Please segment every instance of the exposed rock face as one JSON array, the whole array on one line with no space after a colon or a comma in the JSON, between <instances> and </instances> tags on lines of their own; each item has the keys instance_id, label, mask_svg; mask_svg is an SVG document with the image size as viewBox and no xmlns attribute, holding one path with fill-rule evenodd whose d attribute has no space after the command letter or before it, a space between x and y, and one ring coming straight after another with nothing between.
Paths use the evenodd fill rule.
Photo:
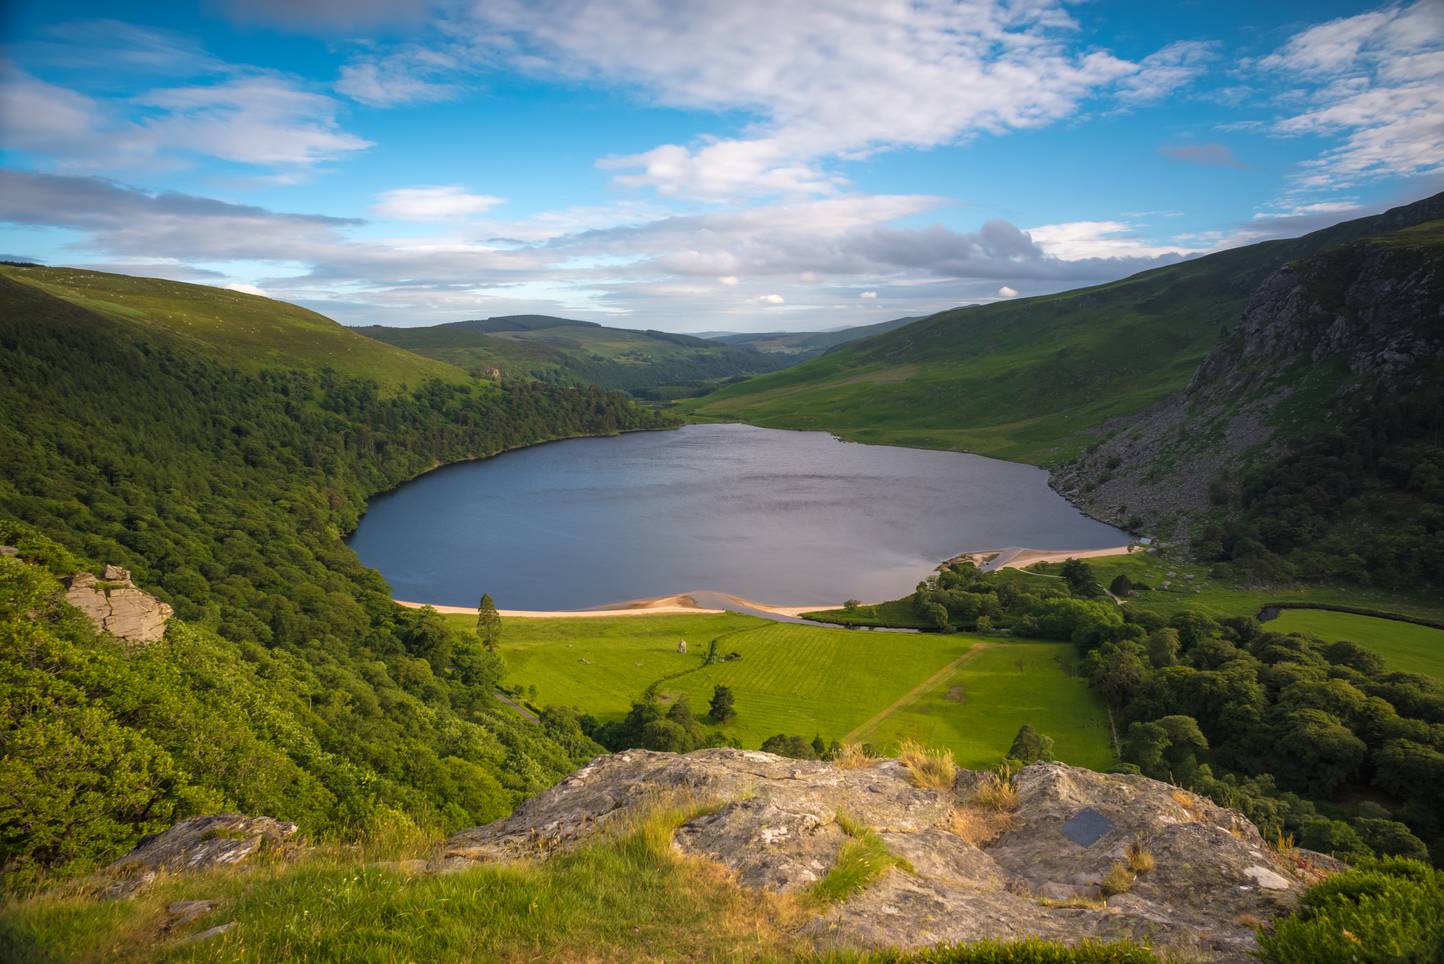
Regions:
<instances>
[{"instance_id":1,"label":"exposed rock face","mask_svg":"<svg viewBox=\"0 0 1444 964\"><path fill-rule=\"evenodd\" d=\"M103 575L104 584L91 573L83 572L70 577L65 597L67 602L84 612L98 629L132 642L149 643L163 638L167 622L173 614L173 607L134 586L129 570L113 565L106 565Z\"/></svg>"},{"instance_id":2,"label":"exposed rock face","mask_svg":"<svg viewBox=\"0 0 1444 964\"><path fill-rule=\"evenodd\" d=\"M1305 423L1306 434L1363 386L1377 386L1387 393L1407 391L1428 374L1422 366L1444 352L1444 253L1438 248L1363 241L1319 253L1278 270L1255 290L1236 327L1227 333L1199 366L1187 387L1143 412L1105 426L1106 440L1055 474L1051 482L1059 492L1099 518L1121 525L1137 519L1152 535L1182 536L1188 514L1210 509L1210 484L1227 481L1255 453L1277 456L1290 441L1273 414L1311 376L1310 392L1317 397L1315 421Z\"/></svg>"},{"instance_id":3,"label":"exposed rock face","mask_svg":"<svg viewBox=\"0 0 1444 964\"><path fill-rule=\"evenodd\" d=\"M847 838L837 815L877 832L891 852L909 861L912 871L895 870L808 924L805 932L820 947L909 947L945 942L1037 936L1072 943L1088 938L1133 939L1210 959L1245 960L1254 946L1254 926L1292 906L1305 883L1304 870L1275 856L1245 817L1173 787L1139 776L1102 774L1054 763L1031 765L1014 779L1019 802L1008 830L977 845L958 833L953 811L976 812L970 802L981 775L963 771L951 790L919 789L901 764L889 760L861 770L754 752L722 749L680 755L634 750L600 758L501 821L456 834L436 860L439 870L458 870L480 861L541 857L587 842L610 824L676 795L719 807L682 825L673 838L678 850L724 863L743 886L775 893L803 892L826 876ZM1157 863L1126 892L1105 898L1099 886L1115 865L1126 862L1130 844L1147 849Z\"/></svg>"},{"instance_id":4,"label":"exposed rock face","mask_svg":"<svg viewBox=\"0 0 1444 964\"><path fill-rule=\"evenodd\" d=\"M175 873L244 862L265 847L285 847L298 830L295 824L263 816L251 817L233 813L186 818L162 833L144 838L130 853L99 871L95 881L105 896L114 898L129 897L152 883L162 873Z\"/></svg>"}]
</instances>

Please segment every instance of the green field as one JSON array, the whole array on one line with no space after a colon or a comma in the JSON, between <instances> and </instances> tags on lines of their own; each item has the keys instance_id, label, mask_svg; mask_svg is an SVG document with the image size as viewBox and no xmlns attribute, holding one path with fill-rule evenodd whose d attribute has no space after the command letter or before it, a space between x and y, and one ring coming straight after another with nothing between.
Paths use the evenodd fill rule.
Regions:
<instances>
[{"instance_id":1,"label":"green field","mask_svg":"<svg viewBox=\"0 0 1444 964\"><path fill-rule=\"evenodd\" d=\"M904 739L952 748L960 765L976 769L994 765L1012 741L1023 721L1055 740L1056 758L1077 765L1106 770L1114 761L1106 709L1076 669L1076 649L1069 643L1000 640L984 644L952 671L903 708L857 734L855 738L888 746Z\"/></svg>"},{"instance_id":2,"label":"green field","mask_svg":"<svg viewBox=\"0 0 1444 964\"><path fill-rule=\"evenodd\" d=\"M1 276L124 324L137 327L180 348L195 351L223 364L249 371L268 369L331 369L341 374L374 380L386 391L406 385L416 389L431 379L453 382L472 381L461 369L365 337L318 313L287 303L217 287L75 269L0 265Z\"/></svg>"},{"instance_id":3,"label":"green field","mask_svg":"<svg viewBox=\"0 0 1444 964\"><path fill-rule=\"evenodd\" d=\"M952 749L966 765L984 766L998 762L1023 722L1057 738L1060 758L1082 765L1106 766L1111 760L1102 708L1071 669L1071 648L1057 644L989 641L977 636L870 632L780 623L734 614L580 619L506 619L502 650L508 665L507 686L536 689L535 705L572 705L603 720L620 719L653 681L664 702L685 698L700 717L718 683L733 688L739 717L720 729L751 749L777 733L871 742L884 750L909 736ZM716 637L720 653L739 652L742 659L702 666L709 642ZM960 684L974 695L966 705L946 698ZM676 653L678 640L689 642L688 655ZM471 616L448 617L469 628Z\"/></svg>"},{"instance_id":4,"label":"green field","mask_svg":"<svg viewBox=\"0 0 1444 964\"><path fill-rule=\"evenodd\" d=\"M1280 588L1251 588L1211 577L1208 568L1195 564L1181 563L1154 553L1134 553L1126 556L1101 557L1087 560L1100 582L1106 587L1119 573L1125 573L1136 583L1140 582L1151 587L1149 591L1136 593L1128 599L1127 604L1169 615L1187 609L1203 612L1216 617L1255 615L1269 602L1342 605L1376 610L1435 620L1444 620L1444 601L1435 593L1408 593L1365 587L1341 587L1321 585L1298 585ZM1061 564L1044 564L1033 568L1042 574L1057 574Z\"/></svg>"},{"instance_id":5,"label":"green field","mask_svg":"<svg viewBox=\"0 0 1444 964\"><path fill-rule=\"evenodd\" d=\"M1382 656L1389 670L1432 676L1444 681L1444 630L1399 621L1359 615L1315 610L1283 610L1277 618L1266 623L1268 629L1288 633L1308 633L1329 641L1347 640L1358 643Z\"/></svg>"}]
</instances>

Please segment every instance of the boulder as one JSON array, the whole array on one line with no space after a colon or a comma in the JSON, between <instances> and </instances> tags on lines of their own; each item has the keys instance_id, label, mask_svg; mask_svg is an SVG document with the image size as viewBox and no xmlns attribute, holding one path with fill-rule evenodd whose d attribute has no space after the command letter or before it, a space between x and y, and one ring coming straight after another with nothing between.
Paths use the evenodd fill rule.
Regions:
<instances>
[{"instance_id":1,"label":"boulder","mask_svg":"<svg viewBox=\"0 0 1444 964\"><path fill-rule=\"evenodd\" d=\"M1170 785L1136 775L1104 774L1055 763L1032 764L1014 777L1017 809L1001 817L972 799L984 775L962 770L950 789L920 789L896 760L857 770L730 748L680 755L634 750L598 758L506 819L455 834L433 860L433 869L453 872L486 861L549 857L623 828L655 806L683 802L699 813L678 828L672 841L679 851L712 860L728 868L741 886L773 894L804 893L825 877L851 834L865 827L906 863L813 918L802 930L820 951L919 946L955 941L1012 940L1032 936L1073 944L1085 939L1146 941L1162 951L1211 960L1249 960L1257 924L1291 908L1313 875L1304 864L1277 856L1245 817ZM1153 862L1123 893L1105 893L1102 884L1116 866L1128 864L1130 848L1150 854Z\"/></svg>"},{"instance_id":2,"label":"boulder","mask_svg":"<svg viewBox=\"0 0 1444 964\"><path fill-rule=\"evenodd\" d=\"M66 601L84 613L98 629L131 642L150 643L163 638L167 622L173 614L172 607L154 596L134 586L129 570L108 564L103 571L103 582L91 573L83 572L71 576L67 582Z\"/></svg>"},{"instance_id":3,"label":"boulder","mask_svg":"<svg viewBox=\"0 0 1444 964\"><path fill-rule=\"evenodd\" d=\"M130 853L102 869L93 881L104 896L112 898L129 897L153 883L161 874L191 872L219 866L241 864L266 848L287 853L294 847L291 841L298 829L295 824L264 816L250 817L235 812L186 818L162 833L145 837Z\"/></svg>"}]
</instances>

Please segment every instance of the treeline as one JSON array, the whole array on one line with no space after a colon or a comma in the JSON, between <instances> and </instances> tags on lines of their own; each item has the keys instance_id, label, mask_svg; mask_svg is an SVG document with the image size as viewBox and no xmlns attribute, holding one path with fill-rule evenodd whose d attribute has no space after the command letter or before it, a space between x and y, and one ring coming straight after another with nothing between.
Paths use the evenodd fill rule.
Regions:
<instances>
[{"instance_id":1,"label":"treeline","mask_svg":"<svg viewBox=\"0 0 1444 964\"><path fill-rule=\"evenodd\" d=\"M451 632L433 612L410 613L394 605L380 576L363 567L341 540L360 518L365 499L436 465L553 438L657 427L665 420L614 394L529 384L424 385L387 397L372 384L317 371L245 374L143 339L136 330L16 285L4 285L0 340L0 539L54 575L111 562L131 568L138 584L173 604L179 620L165 644L128 655L65 616L34 603L57 587L32 566L7 561L0 611L0 732L6 763L0 802L0 860L12 881L23 868L81 869L183 814L230 806L300 821L308 833L353 832L389 815L442 828L489 820L562 776L598 748L563 728L556 739L496 707L489 694L502 666L471 634Z\"/></svg>"},{"instance_id":2,"label":"treeline","mask_svg":"<svg viewBox=\"0 0 1444 964\"><path fill-rule=\"evenodd\" d=\"M1132 607L1100 643L1086 632L1079 635L1092 684L1109 703L1124 734L1123 759L1147 775L1180 783L1244 813L1270 835L1288 835L1307 847L1352 860L1376 853L1441 861L1444 850L1444 686L1431 678L1387 671L1379 656L1352 642L1327 642L1267 631L1250 616L1216 620L1195 612L1182 612L1169 619Z\"/></svg>"},{"instance_id":3,"label":"treeline","mask_svg":"<svg viewBox=\"0 0 1444 964\"><path fill-rule=\"evenodd\" d=\"M918 586L911 605L940 629L1008 629L1014 636L1072 641L1085 655L1090 682L1110 705L1120 730L1122 758L1129 767L1153 777L1177 782L1245 813L1270 835L1292 836L1303 846L1355 860L1373 853L1444 861L1444 685L1429 677L1389 672L1379 656L1354 643L1317 640L1271 632L1250 616L1220 620L1188 610L1168 618L1135 606L1120 606L1111 601L1085 561L1069 560L1056 580L1028 574L981 573L969 563L955 564ZM1136 587L1116 583L1112 591L1123 596Z\"/></svg>"}]
</instances>

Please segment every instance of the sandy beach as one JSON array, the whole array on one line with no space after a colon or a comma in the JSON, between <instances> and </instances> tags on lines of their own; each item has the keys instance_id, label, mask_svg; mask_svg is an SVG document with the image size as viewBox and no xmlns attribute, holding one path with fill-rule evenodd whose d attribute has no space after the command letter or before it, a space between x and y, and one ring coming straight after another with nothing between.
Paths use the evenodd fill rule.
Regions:
<instances>
[{"instance_id":1,"label":"sandy beach","mask_svg":"<svg viewBox=\"0 0 1444 964\"><path fill-rule=\"evenodd\" d=\"M695 591L687 593L631 600L594 608L575 610L497 610L503 618L600 618L679 614L711 614L732 611L788 620L798 620L803 613L840 608L841 602L820 603L809 605L772 605L714 591ZM1023 568L1039 563L1064 561L1070 558L1090 558L1126 554L1134 550L1132 544L1111 547L1077 550L1042 550L1019 547L968 552L954 557L947 562L970 559L984 571L990 572L1005 568ZM475 615L477 608L424 603L397 599L396 604L409 608L420 608L429 605L439 613Z\"/></svg>"},{"instance_id":2,"label":"sandy beach","mask_svg":"<svg viewBox=\"0 0 1444 964\"><path fill-rule=\"evenodd\" d=\"M497 610L503 618L596 618L642 616L673 614L713 614L728 611L740 611L789 618L798 618L802 613L837 607L839 602L800 606L774 606L749 600L729 594L710 592L697 592L626 601L594 609L570 610ZM409 608L421 608L427 605L441 613L475 615L477 608L429 604L411 601L395 600L399 605Z\"/></svg>"}]
</instances>

